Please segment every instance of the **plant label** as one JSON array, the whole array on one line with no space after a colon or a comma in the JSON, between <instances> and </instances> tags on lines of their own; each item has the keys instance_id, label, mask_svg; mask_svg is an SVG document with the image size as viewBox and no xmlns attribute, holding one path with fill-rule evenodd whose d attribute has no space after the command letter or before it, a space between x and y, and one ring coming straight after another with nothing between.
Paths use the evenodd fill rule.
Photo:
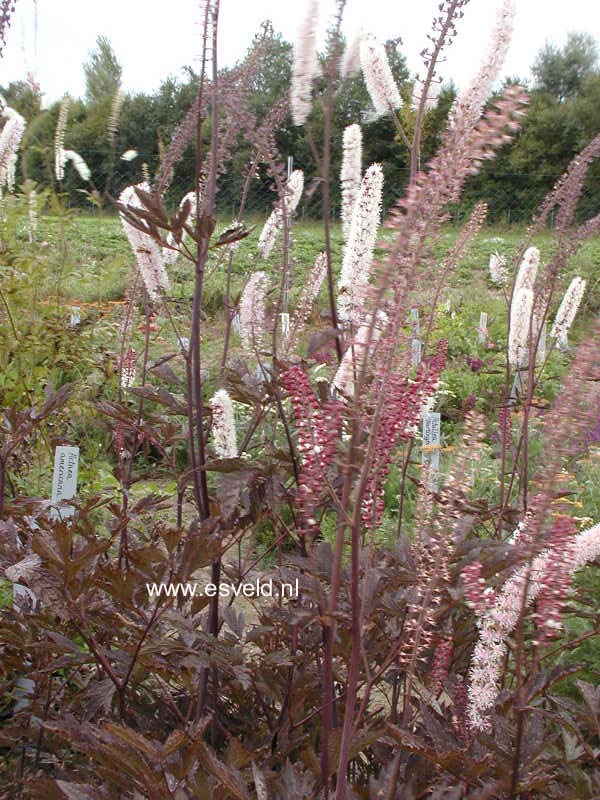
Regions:
<instances>
[{"instance_id":1,"label":"plant label","mask_svg":"<svg viewBox=\"0 0 600 800\"><path fill-rule=\"evenodd\" d=\"M290 327L290 317L289 313L281 313L281 331L284 338L288 338Z\"/></svg>"},{"instance_id":2,"label":"plant label","mask_svg":"<svg viewBox=\"0 0 600 800\"><path fill-rule=\"evenodd\" d=\"M420 330L419 311L416 307L411 310L411 319L413 323L413 336L417 339L420 335Z\"/></svg>"},{"instance_id":3,"label":"plant label","mask_svg":"<svg viewBox=\"0 0 600 800\"><path fill-rule=\"evenodd\" d=\"M425 470L429 473L430 477L431 485L434 491L438 489L439 478L441 431L441 414L438 412L428 412L423 415L422 424L422 464Z\"/></svg>"},{"instance_id":4,"label":"plant label","mask_svg":"<svg viewBox=\"0 0 600 800\"><path fill-rule=\"evenodd\" d=\"M487 340L487 330L488 314L485 312L481 312L480 315L478 331L478 344L484 344Z\"/></svg>"},{"instance_id":5,"label":"plant label","mask_svg":"<svg viewBox=\"0 0 600 800\"><path fill-rule=\"evenodd\" d=\"M79 452L79 447L65 446L56 446L52 490L52 504L58 504L62 501L74 498L77 491L77 483ZM64 518L72 516L74 512L74 506L65 505L59 508L53 508L51 514L52 518Z\"/></svg>"},{"instance_id":6,"label":"plant label","mask_svg":"<svg viewBox=\"0 0 600 800\"><path fill-rule=\"evenodd\" d=\"M518 398L522 393L523 386L520 371L517 371L513 383L509 400L510 404L515 404Z\"/></svg>"},{"instance_id":7,"label":"plant label","mask_svg":"<svg viewBox=\"0 0 600 800\"><path fill-rule=\"evenodd\" d=\"M421 363L422 359L422 348L420 339L414 337L412 340L411 357L412 365L417 366Z\"/></svg>"},{"instance_id":8,"label":"plant label","mask_svg":"<svg viewBox=\"0 0 600 800\"><path fill-rule=\"evenodd\" d=\"M81 320L80 311L80 307L73 306L71 312L69 326L73 328L80 324Z\"/></svg>"}]
</instances>

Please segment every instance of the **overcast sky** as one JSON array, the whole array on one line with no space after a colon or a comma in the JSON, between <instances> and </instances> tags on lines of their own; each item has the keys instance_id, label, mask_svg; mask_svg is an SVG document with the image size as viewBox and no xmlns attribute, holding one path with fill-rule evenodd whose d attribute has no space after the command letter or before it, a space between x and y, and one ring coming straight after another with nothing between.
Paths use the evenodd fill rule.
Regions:
<instances>
[{"instance_id":1,"label":"overcast sky","mask_svg":"<svg viewBox=\"0 0 600 800\"><path fill-rule=\"evenodd\" d=\"M199 0L170 0L166 3L135 0L17 0L17 9L9 32L4 56L0 62L0 84L25 77L28 71L34 71L48 104L68 92L73 96L83 96L84 84L81 66L93 48L97 35L102 34L109 38L123 68L123 88L129 92L153 90L168 75L181 76L183 65L197 63L200 45ZM512 76L527 77L534 57L547 40L562 46L569 31L587 31L600 41L600 4L595 0L517 0L516 30L504 73ZM348 0L343 32L348 36L361 27L384 39L401 35L409 66L414 73L420 68L419 55L439 0ZM304 7L303 0L221 0L219 59L221 65L232 64L243 55L261 21L269 18L286 39L293 41ZM476 68L485 46L499 0L470 0L457 39L441 72L463 86ZM334 0L321 0L321 27L324 31ZM34 23L37 4L37 38Z\"/></svg>"}]
</instances>

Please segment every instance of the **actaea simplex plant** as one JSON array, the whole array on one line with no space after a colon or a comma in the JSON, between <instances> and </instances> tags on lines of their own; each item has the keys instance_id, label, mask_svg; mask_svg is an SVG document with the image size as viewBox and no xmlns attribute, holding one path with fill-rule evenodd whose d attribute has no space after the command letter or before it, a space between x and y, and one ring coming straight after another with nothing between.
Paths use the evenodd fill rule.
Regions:
<instances>
[{"instance_id":1,"label":"actaea simplex plant","mask_svg":"<svg viewBox=\"0 0 600 800\"><path fill-rule=\"evenodd\" d=\"M19 763L18 797L228 798L593 797L599 783L594 744L600 712L596 688L580 681L584 705L553 692L555 684L575 669L557 658L599 630L584 587L573 588L573 573L600 555L600 527L578 532L559 480L579 452L598 400L598 324L577 348L559 396L541 422L532 415L535 393L554 347L563 346L586 285L574 279L555 314L550 347L539 348L570 258L600 226L600 215L577 227L573 219L587 170L600 149L600 135L578 156L537 213L519 253L508 302L505 392L497 401L501 446L496 504L471 501L477 455L487 448L485 422L473 413L443 477L422 469L413 517L402 514L410 454L424 411L434 406L448 356L448 342L436 338L436 316L443 289L485 221L486 207L480 203L441 260L436 254L449 205L457 202L465 183L518 129L528 101L520 87L508 86L488 105L511 36L512 5L502 2L487 56L471 84L456 98L439 151L428 164L419 165L420 136L442 57L468 0L442 1L424 58L412 133L397 110L403 104L381 44L370 35L344 49L340 32L344 2L339 1L325 59L324 117L330 119L336 86L356 69L357 56L376 114L391 114L412 155L409 187L379 232L383 171L377 163L363 170L358 120L345 130L342 173L344 249L342 263L334 266L329 237L330 128L326 125L318 178L323 188L324 244L290 315L288 301L293 259L293 217L305 187L301 170L286 175L273 135L289 108L284 98L261 120L248 109L246 90L261 56L261 40L245 63L223 76L217 71L218 0L203 5L203 46L197 98L174 138L153 181L127 188L116 203L137 261L128 314L141 296L146 318L141 383L134 386L135 359L123 324L120 399L100 406L114 433L123 492L99 523L100 498L82 498L71 521L54 521L34 502L12 503L1 555L8 577L33 589L40 608L8 611L6 681L26 673L34 682L33 697L4 729L3 744ZM302 594L291 603L253 604L250 615L218 597L148 597L147 582L182 582L207 574L218 588L224 576L242 581L260 562L242 543L266 528L277 559L275 577L298 580ZM256 269L237 302L231 288L236 245L251 232L243 223L248 187L260 164L268 170L280 196L260 236ZM207 397L202 335L205 273L212 262L227 271L226 320L217 391ZM178 481L177 521L169 522L164 497L129 503L133 464L145 440L159 449ZM295 123L306 123L320 78L316 46L317 2L311 0L295 52L290 104ZM215 201L233 139L241 132L253 147L235 223L216 234ZM326 279L331 327L321 339L335 343L335 365L324 367L303 349L312 307ZM168 298L168 267L172 252L194 266L191 324L185 335ZM190 141L195 140L195 182L173 215L162 202L175 165ZM397 542L382 540L386 481L404 449ZM181 353L150 364L148 342L155 313L173 322ZM542 266L534 241L553 209L557 209L552 257ZM411 312L421 311L421 361L411 358ZM586 631L574 637L562 622L572 612L588 620ZM242 358L231 354L235 319L240 328ZM181 504L190 486L195 518L186 519ZM533 460L529 446L533 429L544 451ZM509 268L494 261L494 276L507 285ZM180 468L176 448L187 451L188 467ZM510 397L515 374L521 379L518 397ZM168 363L183 359L182 378ZM265 260L275 253L275 280ZM138 403L132 408L123 401L129 391Z\"/></svg>"}]
</instances>

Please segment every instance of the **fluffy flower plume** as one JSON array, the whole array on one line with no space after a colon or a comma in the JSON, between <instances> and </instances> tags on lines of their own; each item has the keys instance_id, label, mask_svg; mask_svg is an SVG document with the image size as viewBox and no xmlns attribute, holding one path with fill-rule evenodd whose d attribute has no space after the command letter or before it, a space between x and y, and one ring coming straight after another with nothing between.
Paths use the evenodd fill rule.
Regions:
<instances>
[{"instance_id":1,"label":"fluffy flower plume","mask_svg":"<svg viewBox=\"0 0 600 800\"><path fill-rule=\"evenodd\" d=\"M509 364L514 367L524 366L527 359L530 325L534 297L531 289L523 287L514 293L511 306L510 319L510 326L508 344L508 354Z\"/></svg>"},{"instance_id":2,"label":"fluffy flower plume","mask_svg":"<svg viewBox=\"0 0 600 800\"><path fill-rule=\"evenodd\" d=\"M338 403L330 401L321 406L317 400L306 375L300 367L293 366L281 375L282 383L291 400L301 459L297 498L304 522L304 532L314 532L317 528L317 521L315 517L315 507L324 494L324 477L333 459L340 426L340 407Z\"/></svg>"},{"instance_id":3,"label":"fluffy flower plume","mask_svg":"<svg viewBox=\"0 0 600 800\"><path fill-rule=\"evenodd\" d=\"M505 584L492 607L479 621L480 633L472 658L468 694L470 723L473 728L485 730L489 727L488 715L499 693L499 686L506 649L506 641L518 622L525 592L527 604L533 602L548 589L548 577L552 571L552 563L557 557L552 546L532 561L528 581L528 565L521 566ZM600 523L570 539L568 550L568 565L562 564L562 570L570 577L576 571L600 556Z\"/></svg>"},{"instance_id":4,"label":"fluffy flower plume","mask_svg":"<svg viewBox=\"0 0 600 800\"><path fill-rule=\"evenodd\" d=\"M121 222L136 258L136 262L147 292L151 299L156 299L159 294L168 288L168 277L164 265L160 248L153 238L131 225L121 214ZM120 193L119 200L121 204L134 208L143 208L143 204L136 193L134 186L129 186ZM146 182L137 185L142 191L149 192L150 188Z\"/></svg>"},{"instance_id":5,"label":"fluffy flower plume","mask_svg":"<svg viewBox=\"0 0 600 800\"><path fill-rule=\"evenodd\" d=\"M127 149L120 157L120 159L127 162L134 160L138 155L137 150L133 149Z\"/></svg>"},{"instance_id":6,"label":"fluffy flower plume","mask_svg":"<svg viewBox=\"0 0 600 800\"><path fill-rule=\"evenodd\" d=\"M189 201L189 211L185 221L189 224L193 221L196 215L196 191L190 191L184 195L179 205L180 213L186 201ZM177 259L178 251L168 247L164 247L162 250L163 259L166 264L172 264ZM170 231L166 239L169 244L174 246L176 243L173 235Z\"/></svg>"},{"instance_id":7,"label":"fluffy flower plume","mask_svg":"<svg viewBox=\"0 0 600 800\"><path fill-rule=\"evenodd\" d=\"M327 271L327 261L325 252L319 253L309 274L305 285L299 298L291 325L286 345L287 352L292 352L296 346L300 332L309 316L314 302L319 292Z\"/></svg>"},{"instance_id":8,"label":"fluffy flower plume","mask_svg":"<svg viewBox=\"0 0 600 800\"><path fill-rule=\"evenodd\" d=\"M536 247L530 247L525 252L518 271L515 283L514 293L523 288L533 290L539 265L540 257L540 250Z\"/></svg>"},{"instance_id":9,"label":"fluffy flower plume","mask_svg":"<svg viewBox=\"0 0 600 800\"><path fill-rule=\"evenodd\" d=\"M88 166L82 157L75 151L67 149L62 149L62 162L63 178L64 176L64 168L69 161L72 162L81 179L88 182L91 176L91 172Z\"/></svg>"},{"instance_id":10,"label":"fluffy flower plume","mask_svg":"<svg viewBox=\"0 0 600 800\"><path fill-rule=\"evenodd\" d=\"M341 76L345 79L359 74L361 67L360 55L362 34L358 32L346 47L342 60L341 67Z\"/></svg>"},{"instance_id":11,"label":"fluffy flower plume","mask_svg":"<svg viewBox=\"0 0 600 800\"><path fill-rule=\"evenodd\" d=\"M239 325L243 346L247 353L252 353L259 347L267 331L267 323L265 303L265 299L268 286L268 278L265 272L259 271L252 275L245 287L239 305Z\"/></svg>"},{"instance_id":12,"label":"fluffy flower plume","mask_svg":"<svg viewBox=\"0 0 600 800\"><path fill-rule=\"evenodd\" d=\"M264 258L268 258L272 250L279 232L282 228L284 223L284 215L291 215L295 211L302 196L304 185L304 174L302 170L294 170L291 175L286 185L285 196L271 214L264 225L259 237L258 246L260 255Z\"/></svg>"},{"instance_id":13,"label":"fluffy flower plume","mask_svg":"<svg viewBox=\"0 0 600 800\"><path fill-rule=\"evenodd\" d=\"M341 181L342 201L342 225L344 238L347 242L350 233L353 211L360 188L362 175L362 133L359 124L353 124L346 127L343 134L343 157L340 177Z\"/></svg>"},{"instance_id":14,"label":"fluffy flower plume","mask_svg":"<svg viewBox=\"0 0 600 800\"><path fill-rule=\"evenodd\" d=\"M384 45L372 35L368 35L362 38L360 49L360 55L361 65L366 86L376 111L381 116L401 107L402 101L391 71Z\"/></svg>"},{"instance_id":15,"label":"fluffy flower plume","mask_svg":"<svg viewBox=\"0 0 600 800\"><path fill-rule=\"evenodd\" d=\"M571 282L563 298L556 315L551 331L551 336L561 342L565 341L569 330L574 321L585 291L586 285L586 281L580 277L576 276Z\"/></svg>"},{"instance_id":16,"label":"fluffy flower plume","mask_svg":"<svg viewBox=\"0 0 600 800\"><path fill-rule=\"evenodd\" d=\"M348 240L345 249L338 287L338 307L340 320L358 322L363 310L365 289L367 285L372 262L380 216L383 181L383 173L380 164L373 164L368 168L362 181L354 207Z\"/></svg>"},{"instance_id":17,"label":"fluffy flower plume","mask_svg":"<svg viewBox=\"0 0 600 800\"><path fill-rule=\"evenodd\" d=\"M503 256L496 252L490 255L489 268L490 275L492 282L498 285L506 285L508 280L508 273L506 267L506 260Z\"/></svg>"},{"instance_id":18,"label":"fluffy flower plume","mask_svg":"<svg viewBox=\"0 0 600 800\"><path fill-rule=\"evenodd\" d=\"M318 0L309 0L306 13L295 42L293 50L293 60L291 86L291 107L293 120L295 125L302 125L307 119L311 109L311 93L313 80L320 72L318 57L316 47L316 32L318 23L319 7Z\"/></svg>"},{"instance_id":19,"label":"fluffy flower plume","mask_svg":"<svg viewBox=\"0 0 600 800\"><path fill-rule=\"evenodd\" d=\"M14 189L16 166L18 149L25 129L25 120L20 114L10 107L5 106L2 111L2 116L7 119L0 135L0 190L5 186L11 191Z\"/></svg>"},{"instance_id":20,"label":"fluffy flower plume","mask_svg":"<svg viewBox=\"0 0 600 800\"><path fill-rule=\"evenodd\" d=\"M219 389L213 396L210 401L212 412L212 419L213 423L212 427L213 441L216 454L220 458L236 458L238 453L234 412L231 398L228 392L223 389Z\"/></svg>"},{"instance_id":21,"label":"fluffy flower plume","mask_svg":"<svg viewBox=\"0 0 600 800\"><path fill-rule=\"evenodd\" d=\"M473 78L467 88L458 96L450 113L450 127L467 127L475 125L480 117L486 102L491 94L493 85L499 75L505 61L514 28L514 0L503 0L498 10L496 22L492 34L489 48L477 74Z\"/></svg>"},{"instance_id":22,"label":"fluffy flower plume","mask_svg":"<svg viewBox=\"0 0 600 800\"><path fill-rule=\"evenodd\" d=\"M69 97L65 96L60 108L55 133L54 151L55 155L55 176L58 181L64 180L64 169L65 163L63 155L64 148L64 144L70 101Z\"/></svg>"}]
</instances>

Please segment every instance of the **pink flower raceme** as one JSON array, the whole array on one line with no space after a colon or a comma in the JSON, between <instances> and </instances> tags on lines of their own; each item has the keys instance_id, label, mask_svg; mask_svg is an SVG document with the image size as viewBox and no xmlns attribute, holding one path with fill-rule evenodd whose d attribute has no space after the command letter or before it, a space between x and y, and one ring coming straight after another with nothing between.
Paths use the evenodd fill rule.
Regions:
<instances>
[{"instance_id":1,"label":"pink flower raceme","mask_svg":"<svg viewBox=\"0 0 600 800\"><path fill-rule=\"evenodd\" d=\"M449 637L444 637L438 644L435 650L430 675L430 686L431 690L434 694L438 694L443 687L447 677L452 657L453 647L452 639Z\"/></svg>"},{"instance_id":2,"label":"pink flower raceme","mask_svg":"<svg viewBox=\"0 0 600 800\"><path fill-rule=\"evenodd\" d=\"M453 725L458 735L463 742L468 742L470 737L468 714L468 698L467 689L464 682L459 675L454 683L453 690L454 713L452 719Z\"/></svg>"},{"instance_id":3,"label":"pink flower raceme","mask_svg":"<svg viewBox=\"0 0 600 800\"><path fill-rule=\"evenodd\" d=\"M385 386L386 397L385 412L377 429L373 460L362 505L362 515L364 524L369 528L375 528L380 522L384 511L383 496L384 485L388 475L395 447L400 441L412 438L424 403L433 393L446 363L447 340L442 339L438 344L436 355L420 363L415 379L410 381L400 372L394 372L389 378Z\"/></svg>"},{"instance_id":4,"label":"pink flower raceme","mask_svg":"<svg viewBox=\"0 0 600 800\"><path fill-rule=\"evenodd\" d=\"M508 274L506 268L506 259L497 252L490 255L489 266L489 270L491 279L495 284L505 286L508 280Z\"/></svg>"},{"instance_id":5,"label":"pink flower raceme","mask_svg":"<svg viewBox=\"0 0 600 800\"><path fill-rule=\"evenodd\" d=\"M298 441L298 448L301 458L297 499L304 523L304 534L316 532L318 525L315 515L315 510L324 493L325 477L334 455L340 426L340 405L334 401L329 401L323 405L319 403L303 370L297 366L292 366L281 375L282 383L291 400Z\"/></svg>"},{"instance_id":6,"label":"pink flower raceme","mask_svg":"<svg viewBox=\"0 0 600 800\"><path fill-rule=\"evenodd\" d=\"M212 430L215 452L219 458L236 458L238 454L235 419L232 401L228 392L223 389L219 389L211 399L210 404L212 411L212 417L213 425Z\"/></svg>"},{"instance_id":7,"label":"pink flower raceme","mask_svg":"<svg viewBox=\"0 0 600 800\"><path fill-rule=\"evenodd\" d=\"M268 277L264 271L257 271L249 279L243 291L239 305L239 313L240 333L244 348L249 355L262 348L267 331L267 317L265 303L266 295L269 284Z\"/></svg>"},{"instance_id":8,"label":"pink flower raceme","mask_svg":"<svg viewBox=\"0 0 600 800\"><path fill-rule=\"evenodd\" d=\"M288 353L293 352L298 342L299 336L311 312L315 300L319 292L327 271L327 261L325 252L322 252L318 254L314 264L310 271L300 296L297 303L288 338L284 344L285 352Z\"/></svg>"},{"instance_id":9,"label":"pink flower raceme","mask_svg":"<svg viewBox=\"0 0 600 800\"><path fill-rule=\"evenodd\" d=\"M384 45L374 36L369 34L362 39L360 50L361 65L366 86L376 111L380 115L388 114L401 107L402 101L396 84L393 77Z\"/></svg>"},{"instance_id":10,"label":"pink flower raceme","mask_svg":"<svg viewBox=\"0 0 600 800\"><path fill-rule=\"evenodd\" d=\"M350 234L354 209L361 185L362 177L362 135L360 126L356 123L345 127L343 135L343 157L340 178L342 194L342 223L344 238L347 242Z\"/></svg>"},{"instance_id":11,"label":"pink flower raceme","mask_svg":"<svg viewBox=\"0 0 600 800\"><path fill-rule=\"evenodd\" d=\"M482 576L482 564L479 562L471 562L464 567L461 574L465 591L465 597L467 604L477 611L480 615L490 608L493 601L493 594L490 590L486 589L485 582Z\"/></svg>"},{"instance_id":12,"label":"pink flower raceme","mask_svg":"<svg viewBox=\"0 0 600 800\"><path fill-rule=\"evenodd\" d=\"M130 348L124 356L121 365L120 383L122 388L129 388L134 385L136 374L136 354L134 350Z\"/></svg>"},{"instance_id":13,"label":"pink flower raceme","mask_svg":"<svg viewBox=\"0 0 600 800\"><path fill-rule=\"evenodd\" d=\"M14 188L16 167L18 151L25 128L25 119L13 109L7 106L2 111L1 115L7 119L0 135L0 190L5 186L12 192Z\"/></svg>"},{"instance_id":14,"label":"pink flower raceme","mask_svg":"<svg viewBox=\"0 0 600 800\"><path fill-rule=\"evenodd\" d=\"M586 286L586 281L577 275L571 282L562 300L550 333L551 337L555 338L561 343L565 342L568 332L575 318L583 297Z\"/></svg>"},{"instance_id":15,"label":"pink flower raceme","mask_svg":"<svg viewBox=\"0 0 600 800\"><path fill-rule=\"evenodd\" d=\"M320 70L316 45L316 36L319 12L319 5L318 0L310 0L293 49L293 57L291 91L291 107L293 120L295 125L302 125L307 119L311 109L311 94L313 80L319 75Z\"/></svg>"},{"instance_id":16,"label":"pink flower raceme","mask_svg":"<svg viewBox=\"0 0 600 800\"><path fill-rule=\"evenodd\" d=\"M508 356L509 364L514 367L521 367L527 364L529 338L534 295L531 289L522 287L514 293L511 305L509 338L508 343Z\"/></svg>"},{"instance_id":17,"label":"pink flower raceme","mask_svg":"<svg viewBox=\"0 0 600 800\"><path fill-rule=\"evenodd\" d=\"M536 247L529 247L524 254L517 273L514 289L513 296L521 289L527 289L533 291L540 261L540 250Z\"/></svg>"},{"instance_id":18,"label":"pink flower raceme","mask_svg":"<svg viewBox=\"0 0 600 800\"><path fill-rule=\"evenodd\" d=\"M168 287L168 277L165 269L161 250L159 246L151 236L135 227L121 214L121 219L123 227L136 258L137 265L147 292L151 299L157 299ZM128 186L121 193L118 199L120 203L132 209L144 209L143 204L135 190L136 186ZM148 184L144 182L136 187L148 193L150 189Z\"/></svg>"},{"instance_id":19,"label":"pink flower raceme","mask_svg":"<svg viewBox=\"0 0 600 800\"><path fill-rule=\"evenodd\" d=\"M573 557L573 539L576 532L575 522L570 517L560 516L555 519L549 547L549 557L546 562L545 569L540 581L540 591L538 596L535 618L539 631L537 639L540 643L545 639L553 638L557 631L561 626L561 614L571 583L571 574L570 567Z\"/></svg>"},{"instance_id":20,"label":"pink flower raceme","mask_svg":"<svg viewBox=\"0 0 600 800\"><path fill-rule=\"evenodd\" d=\"M362 35L359 31L349 42L344 52L341 64L341 78L346 79L352 77L360 73L361 68L360 57L360 52Z\"/></svg>"},{"instance_id":21,"label":"pink flower raceme","mask_svg":"<svg viewBox=\"0 0 600 800\"><path fill-rule=\"evenodd\" d=\"M338 315L341 320L359 325L364 317L364 304L379 226L383 185L383 172L380 164L372 164L366 171L359 188L353 206L352 215L338 283Z\"/></svg>"},{"instance_id":22,"label":"pink flower raceme","mask_svg":"<svg viewBox=\"0 0 600 800\"><path fill-rule=\"evenodd\" d=\"M279 231L283 228L285 216L293 214L301 199L304 187L304 174L302 170L294 170L291 175L286 185L284 197L270 215L264 225L259 237L258 248L260 255L264 258L268 258L275 244Z\"/></svg>"},{"instance_id":23,"label":"pink flower raceme","mask_svg":"<svg viewBox=\"0 0 600 800\"><path fill-rule=\"evenodd\" d=\"M70 98L66 95L60 107L55 134L55 145L54 149L55 155L55 176L58 181L64 180L64 171L65 161L63 156L66 128L70 103Z\"/></svg>"},{"instance_id":24,"label":"pink flower raceme","mask_svg":"<svg viewBox=\"0 0 600 800\"><path fill-rule=\"evenodd\" d=\"M499 75L506 57L512 36L514 24L514 0L504 0L498 10L496 23L493 30L489 47L479 70L468 85L457 98L453 107L450 112L450 125L459 127L475 125L481 115L485 104L491 92L493 84Z\"/></svg>"},{"instance_id":25,"label":"pink flower raceme","mask_svg":"<svg viewBox=\"0 0 600 800\"><path fill-rule=\"evenodd\" d=\"M493 706L500 690L500 679L506 651L506 640L517 624L524 606L541 599L541 613L553 623L547 627L555 630L557 616L564 603L564 598L573 573L600 556L600 523L574 536L568 533L567 523L561 522L558 531L554 530L550 546L529 564L525 564L516 570L498 593L493 605L479 620L480 635L472 656L468 693L469 697L469 720L472 728L483 730L489 729L489 713ZM555 568L553 563L559 556L561 563ZM557 558L557 548L562 551ZM540 609L538 605L538 619L540 619Z\"/></svg>"}]
</instances>

